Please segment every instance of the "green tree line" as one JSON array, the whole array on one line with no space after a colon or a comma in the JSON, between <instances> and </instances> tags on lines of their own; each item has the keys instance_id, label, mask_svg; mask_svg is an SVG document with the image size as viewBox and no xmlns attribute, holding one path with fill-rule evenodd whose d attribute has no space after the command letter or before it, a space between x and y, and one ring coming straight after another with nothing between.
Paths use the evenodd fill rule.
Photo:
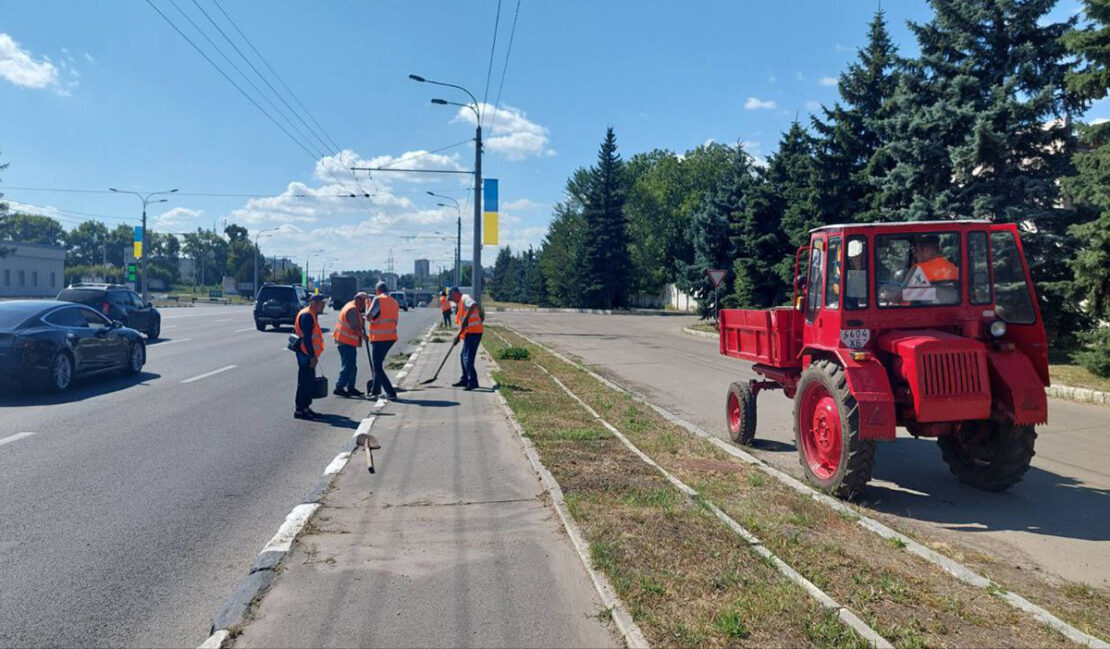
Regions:
<instances>
[{"instance_id":1,"label":"green tree line","mask_svg":"<svg viewBox=\"0 0 1110 649\"><path fill-rule=\"evenodd\" d=\"M1084 365L1102 375L1110 375L1110 330L1097 325L1110 319L1110 123L1087 125L1073 119L1110 89L1110 0L1083 0L1083 17L1053 18L1054 0L930 0L931 20L909 24L919 55L903 56L891 38L881 8L868 24L867 41L837 80L839 99L784 131L772 156L758 161L740 145L708 144L680 154L659 149L621 159L612 127L606 133L595 164L571 173L539 251L500 251L489 290L495 299L574 307L622 308L673 283L708 309L713 293L706 269L729 269L722 290L724 306L760 308L787 303L792 291L795 252L815 226L837 223L975 218L1019 225L1053 347L1077 350Z\"/></svg>"}]
</instances>

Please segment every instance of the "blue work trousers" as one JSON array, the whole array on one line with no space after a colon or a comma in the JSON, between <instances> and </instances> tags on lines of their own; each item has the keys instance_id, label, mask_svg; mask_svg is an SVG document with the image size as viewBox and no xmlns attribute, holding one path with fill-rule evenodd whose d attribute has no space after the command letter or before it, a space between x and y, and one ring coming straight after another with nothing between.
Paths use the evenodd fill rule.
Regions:
<instances>
[{"instance_id":1,"label":"blue work trousers","mask_svg":"<svg viewBox=\"0 0 1110 649\"><path fill-rule=\"evenodd\" d=\"M479 386L477 374L475 368L475 362L482 335L481 333L467 333L462 340L462 349L460 353L462 376L459 383L464 383L466 387L475 388Z\"/></svg>"},{"instance_id":2,"label":"blue work trousers","mask_svg":"<svg viewBox=\"0 0 1110 649\"><path fill-rule=\"evenodd\" d=\"M337 346L341 362L341 370L335 385L335 389L351 389L355 388L357 373L357 368L358 348L347 344L338 343Z\"/></svg>"}]
</instances>

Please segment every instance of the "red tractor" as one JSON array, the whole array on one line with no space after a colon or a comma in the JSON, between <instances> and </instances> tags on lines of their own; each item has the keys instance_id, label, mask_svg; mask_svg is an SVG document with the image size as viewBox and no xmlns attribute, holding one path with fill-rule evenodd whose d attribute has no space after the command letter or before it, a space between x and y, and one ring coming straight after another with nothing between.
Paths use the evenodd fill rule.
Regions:
<instances>
[{"instance_id":1,"label":"red tractor","mask_svg":"<svg viewBox=\"0 0 1110 649\"><path fill-rule=\"evenodd\" d=\"M847 499L860 492L871 477L877 442L894 440L899 425L916 437L936 437L950 471L969 486L1002 492L1021 480L1034 456L1035 425L1047 421L1045 386L1049 384L1046 334L1016 226L964 221L838 225L812 230L810 244L797 250L793 306L759 310L722 309L719 318L719 353L752 362L758 378L731 384L725 406L731 439L748 445L755 437L757 393L778 388L794 401L795 438L801 465L809 479L825 491Z\"/></svg>"}]
</instances>

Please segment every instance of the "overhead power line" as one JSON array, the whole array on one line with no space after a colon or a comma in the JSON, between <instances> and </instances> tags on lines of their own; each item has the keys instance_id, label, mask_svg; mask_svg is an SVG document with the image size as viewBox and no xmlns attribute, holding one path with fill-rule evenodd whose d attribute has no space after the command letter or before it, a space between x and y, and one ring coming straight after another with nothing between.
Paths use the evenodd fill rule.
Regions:
<instances>
[{"instance_id":1,"label":"overhead power line","mask_svg":"<svg viewBox=\"0 0 1110 649\"><path fill-rule=\"evenodd\" d=\"M289 194L258 192L252 193L192 192L177 192L176 196L207 197L273 198L277 197L312 198L362 198L372 195L367 193L360 194L351 192L332 194ZM112 192L106 190L70 188L35 187L0 185L0 189L8 190L49 192L54 193L79 193L96 194L100 193L107 194Z\"/></svg>"},{"instance_id":2,"label":"overhead power line","mask_svg":"<svg viewBox=\"0 0 1110 649\"><path fill-rule=\"evenodd\" d=\"M517 0L508 43L505 55L502 72L495 101L489 129L490 137L493 137L493 130L497 117L498 110L500 109L500 101L505 80L507 73L507 69L511 53L521 4L521 0Z\"/></svg>"},{"instance_id":3,"label":"overhead power line","mask_svg":"<svg viewBox=\"0 0 1110 649\"><path fill-rule=\"evenodd\" d=\"M490 54L487 70L487 75L484 93L483 94L483 104L487 104L489 90L496 45L499 26L501 9L501 0L498 0L496 15Z\"/></svg>"}]
</instances>

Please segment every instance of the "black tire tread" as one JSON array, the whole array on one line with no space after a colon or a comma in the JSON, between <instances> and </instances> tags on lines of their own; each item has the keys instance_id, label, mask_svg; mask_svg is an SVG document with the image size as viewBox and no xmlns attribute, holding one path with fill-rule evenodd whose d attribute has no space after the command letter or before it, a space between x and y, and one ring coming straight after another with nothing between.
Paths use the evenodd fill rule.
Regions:
<instances>
[{"instance_id":1,"label":"black tire tread","mask_svg":"<svg viewBox=\"0 0 1110 649\"><path fill-rule=\"evenodd\" d=\"M746 446L750 445L755 437L757 416L756 401L756 395L752 392L748 383L732 383L726 395L726 426L733 442ZM729 400L734 393L740 401L742 414L740 430L736 432L732 431L730 423Z\"/></svg>"},{"instance_id":2,"label":"black tire tread","mask_svg":"<svg viewBox=\"0 0 1110 649\"><path fill-rule=\"evenodd\" d=\"M1033 425L1017 425L1007 422L998 424L1001 428L999 434L1000 453L990 467L983 469L975 469L967 465L962 459L958 449L958 444L952 436L942 436L937 439L944 460L952 474L965 484L985 491L998 492L1005 491L1021 481L1028 470L1035 453L1034 447L1037 434Z\"/></svg>"}]
</instances>

